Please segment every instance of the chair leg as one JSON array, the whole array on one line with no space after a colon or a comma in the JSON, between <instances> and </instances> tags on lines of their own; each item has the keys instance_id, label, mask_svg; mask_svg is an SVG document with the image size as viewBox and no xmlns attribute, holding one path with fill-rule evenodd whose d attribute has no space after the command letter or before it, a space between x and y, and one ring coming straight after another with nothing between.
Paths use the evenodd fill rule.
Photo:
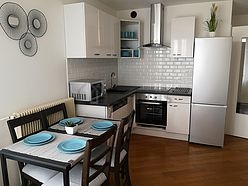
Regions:
<instances>
[{"instance_id":1,"label":"chair leg","mask_svg":"<svg viewBox=\"0 0 248 186\"><path fill-rule=\"evenodd\" d=\"M120 186L121 185L120 182L120 174L119 169L115 169L114 172L114 178L115 186Z\"/></svg>"},{"instance_id":2,"label":"chair leg","mask_svg":"<svg viewBox=\"0 0 248 186\"><path fill-rule=\"evenodd\" d=\"M22 174L21 177L22 186L28 186L28 180L25 178L24 177Z\"/></svg>"},{"instance_id":3,"label":"chair leg","mask_svg":"<svg viewBox=\"0 0 248 186\"><path fill-rule=\"evenodd\" d=\"M129 168L128 159L124 165L124 168L126 176L126 180L127 186L131 186L131 181L129 172Z\"/></svg>"}]
</instances>

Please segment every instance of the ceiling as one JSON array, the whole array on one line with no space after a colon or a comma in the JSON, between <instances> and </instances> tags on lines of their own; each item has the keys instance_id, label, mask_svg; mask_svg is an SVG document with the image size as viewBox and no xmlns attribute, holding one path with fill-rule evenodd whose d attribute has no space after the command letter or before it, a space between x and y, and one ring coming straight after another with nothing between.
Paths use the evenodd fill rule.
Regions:
<instances>
[{"instance_id":1,"label":"ceiling","mask_svg":"<svg viewBox=\"0 0 248 186\"><path fill-rule=\"evenodd\" d=\"M150 4L154 3L161 2L166 5L170 5L187 4L205 2L213 2L213 0L98 0L101 2L114 9L115 10L125 10L129 9L146 8L150 7ZM244 14L248 14L248 0L232 0L234 1L233 12L234 15ZM226 1L224 0L214 0L217 1Z\"/></svg>"}]
</instances>

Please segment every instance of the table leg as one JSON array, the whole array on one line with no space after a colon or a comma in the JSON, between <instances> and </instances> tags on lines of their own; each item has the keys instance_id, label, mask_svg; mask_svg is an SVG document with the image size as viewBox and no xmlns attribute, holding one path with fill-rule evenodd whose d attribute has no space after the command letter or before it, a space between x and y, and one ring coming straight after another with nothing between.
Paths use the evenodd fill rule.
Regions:
<instances>
[{"instance_id":1,"label":"table leg","mask_svg":"<svg viewBox=\"0 0 248 186\"><path fill-rule=\"evenodd\" d=\"M63 172L63 176L64 186L70 186L69 179L69 170L67 170Z\"/></svg>"},{"instance_id":2,"label":"table leg","mask_svg":"<svg viewBox=\"0 0 248 186\"><path fill-rule=\"evenodd\" d=\"M6 159L3 154L0 154L1 162L1 166L2 172L3 182L4 186L9 186L8 172L7 168L7 164Z\"/></svg>"}]
</instances>

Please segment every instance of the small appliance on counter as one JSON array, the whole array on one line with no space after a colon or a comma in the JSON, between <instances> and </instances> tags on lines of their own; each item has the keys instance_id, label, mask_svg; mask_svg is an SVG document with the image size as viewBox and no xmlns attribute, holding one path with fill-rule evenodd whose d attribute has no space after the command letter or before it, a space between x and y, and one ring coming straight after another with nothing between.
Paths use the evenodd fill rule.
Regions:
<instances>
[{"instance_id":1,"label":"small appliance on counter","mask_svg":"<svg viewBox=\"0 0 248 186\"><path fill-rule=\"evenodd\" d=\"M70 96L74 98L75 100L80 101L92 101L97 99L103 97L105 90L105 80L97 79L80 79L78 80L74 80L69 82L69 88Z\"/></svg>"}]
</instances>

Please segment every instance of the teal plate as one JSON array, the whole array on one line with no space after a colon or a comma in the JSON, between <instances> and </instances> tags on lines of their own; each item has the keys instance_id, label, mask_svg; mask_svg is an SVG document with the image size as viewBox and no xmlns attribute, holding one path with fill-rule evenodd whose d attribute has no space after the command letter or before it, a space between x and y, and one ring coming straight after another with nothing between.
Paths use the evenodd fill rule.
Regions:
<instances>
[{"instance_id":1,"label":"teal plate","mask_svg":"<svg viewBox=\"0 0 248 186\"><path fill-rule=\"evenodd\" d=\"M51 139L52 137L52 135L48 133L40 133L36 134L26 137L25 140L27 143L33 144L37 144L42 143Z\"/></svg>"},{"instance_id":2,"label":"teal plate","mask_svg":"<svg viewBox=\"0 0 248 186\"><path fill-rule=\"evenodd\" d=\"M91 129L98 131L105 131L111 128L112 127L104 128L95 128L92 124Z\"/></svg>"},{"instance_id":3,"label":"teal plate","mask_svg":"<svg viewBox=\"0 0 248 186\"><path fill-rule=\"evenodd\" d=\"M99 121L95 122L92 126L93 128L98 129L107 129L113 126L113 123L110 121Z\"/></svg>"},{"instance_id":4,"label":"teal plate","mask_svg":"<svg viewBox=\"0 0 248 186\"><path fill-rule=\"evenodd\" d=\"M43 142L37 143L30 143L27 139L26 141L27 138L24 139L23 142L25 145L32 146L39 146L47 144L51 142L55 139L55 135L51 134L51 138L48 140Z\"/></svg>"},{"instance_id":5,"label":"teal plate","mask_svg":"<svg viewBox=\"0 0 248 186\"><path fill-rule=\"evenodd\" d=\"M61 142L57 147L60 151L61 150L67 152L72 152L79 151L84 149L86 144L86 141L81 139L69 139L71 140L66 140Z\"/></svg>"}]
</instances>

